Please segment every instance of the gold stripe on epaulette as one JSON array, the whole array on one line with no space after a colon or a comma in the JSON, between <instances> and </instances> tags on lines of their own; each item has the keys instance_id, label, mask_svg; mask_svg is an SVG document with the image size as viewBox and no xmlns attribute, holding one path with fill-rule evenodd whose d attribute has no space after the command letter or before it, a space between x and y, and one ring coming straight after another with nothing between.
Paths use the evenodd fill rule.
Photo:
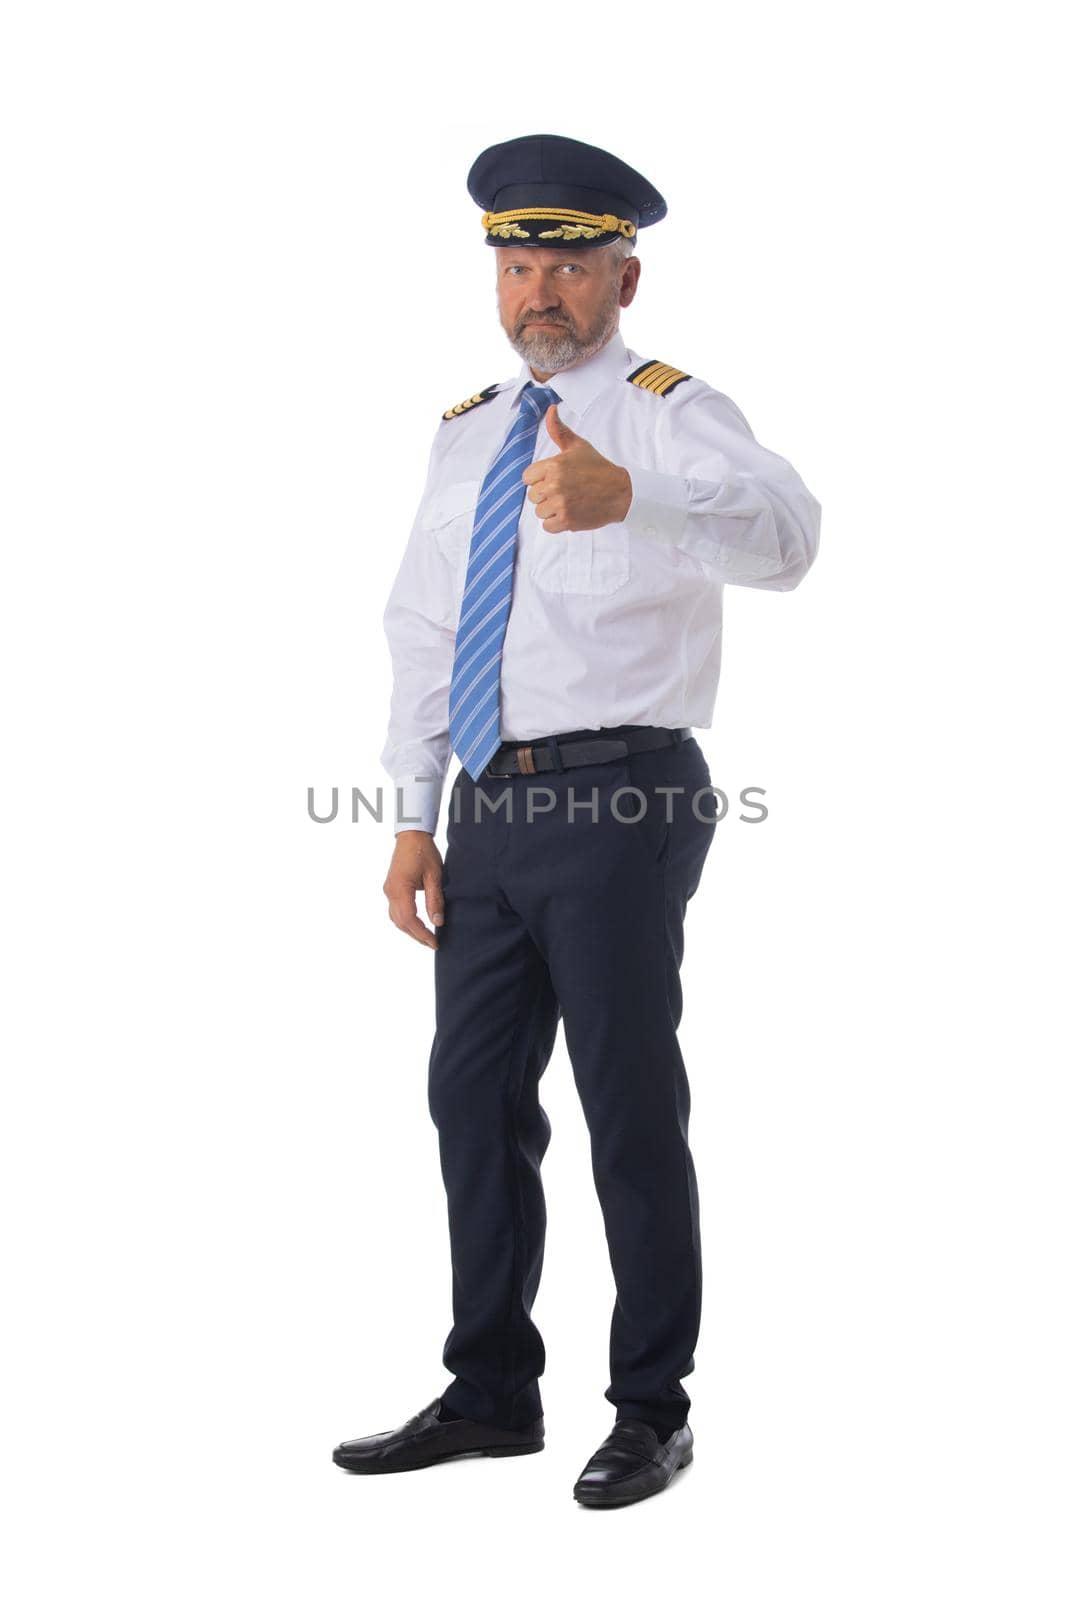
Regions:
<instances>
[{"instance_id":1,"label":"gold stripe on epaulette","mask_svg":"<svg viewBox=\"0 0 1067 1600\"><path fill-rule=\"evenodd\" d=\"M648 361L628 376L628 381L636 386L640 387L662 396L666 396L679 384L689 379L692 375L660 361Z\"/></svg>"},{"instance_id":2,"label":"gold stripe on epaulette","mask_svg":"<svg viewBox=\"0 0 1067 1600\"><path fill-rule=\"evenodd\" d=\"M442 420L451 420L463 414L478 405L494 397L500 385L493 385L488 388L462 401L445 411L442 415Z\"/></svg>"}]
</instances>

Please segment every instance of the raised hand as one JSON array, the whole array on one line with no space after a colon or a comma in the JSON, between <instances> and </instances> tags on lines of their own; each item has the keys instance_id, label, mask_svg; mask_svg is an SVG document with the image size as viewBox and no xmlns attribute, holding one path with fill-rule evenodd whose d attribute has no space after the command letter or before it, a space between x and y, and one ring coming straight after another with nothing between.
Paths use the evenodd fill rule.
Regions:
<instances>
[{"instance_id":1,"label":"raised hand","mask_svg":"<svg viewBox=\"0 0 1067 1600\"><path fill-rule=\"evenodd\" d=\"M632 500L632 487L629 473L605 457L592 445L561 421L556 404L551 404L545 414L547 431L558 448L558 454L532 463L522 476L536 513L548 533L589 531L624 519Z\"/></svg>"}]
</instances>

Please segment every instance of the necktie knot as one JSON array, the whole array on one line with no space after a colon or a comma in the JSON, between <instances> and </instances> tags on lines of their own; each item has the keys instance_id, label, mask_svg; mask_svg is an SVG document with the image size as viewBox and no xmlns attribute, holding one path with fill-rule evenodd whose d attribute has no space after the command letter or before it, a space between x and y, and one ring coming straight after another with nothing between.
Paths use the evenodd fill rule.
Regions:
<instances>
[{"instance_id":1,"label":"necktie knot","mask_svg":"<svg viewBox=\"0 0 1067 1600\"><path fill-rule=\"evenodd\" d=\"M554 403L560 404L560 397L551 387L535 385L529 382L522 392L522 401L524 406L535 412L538 418L543 417L549 406Z\"/></svg>"}]
</instances>

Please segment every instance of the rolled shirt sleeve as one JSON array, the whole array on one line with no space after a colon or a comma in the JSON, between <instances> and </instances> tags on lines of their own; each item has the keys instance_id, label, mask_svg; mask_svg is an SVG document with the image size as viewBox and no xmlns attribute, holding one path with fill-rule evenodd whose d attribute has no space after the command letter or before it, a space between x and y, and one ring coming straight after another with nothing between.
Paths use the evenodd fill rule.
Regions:
<instances>
[{"instance_id":1,"label":"rolled shirt sleeve","mask_svg":"<svg viewBox=\"0 0 1067 1600\"><path fill-rule=\"evenodd\" d=\"M734 403L702 381L693 378L680 389L673 405L663 405L656 417L655 456L659 468L632 467L625 461L634 494L623 523L636 538L661 538L691 555L716 582L781 590L794 589L813 563L818 549L821 507L789 462L757 442L747 422Z\"/></svg>"}]
</instances>

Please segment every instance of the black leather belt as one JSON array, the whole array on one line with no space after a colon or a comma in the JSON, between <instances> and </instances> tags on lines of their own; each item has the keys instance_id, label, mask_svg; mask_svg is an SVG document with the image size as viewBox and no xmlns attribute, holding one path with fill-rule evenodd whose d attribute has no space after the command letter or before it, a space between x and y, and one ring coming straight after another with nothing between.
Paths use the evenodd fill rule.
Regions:
<instances>
[{"instance_id":1,"label":"black leather belt","mask_svg":"<svg viewBox=\"0 0 1067 1600\"><path fill-rule=\"evenodd\" d=\"M694 736L691 728L675 729L626 725L615 728L574 730L527 741L504 741L484 770L485 775L493 777L525 775L617 760L636 752L677 745Z\"/></svg>"}]
</instances>

